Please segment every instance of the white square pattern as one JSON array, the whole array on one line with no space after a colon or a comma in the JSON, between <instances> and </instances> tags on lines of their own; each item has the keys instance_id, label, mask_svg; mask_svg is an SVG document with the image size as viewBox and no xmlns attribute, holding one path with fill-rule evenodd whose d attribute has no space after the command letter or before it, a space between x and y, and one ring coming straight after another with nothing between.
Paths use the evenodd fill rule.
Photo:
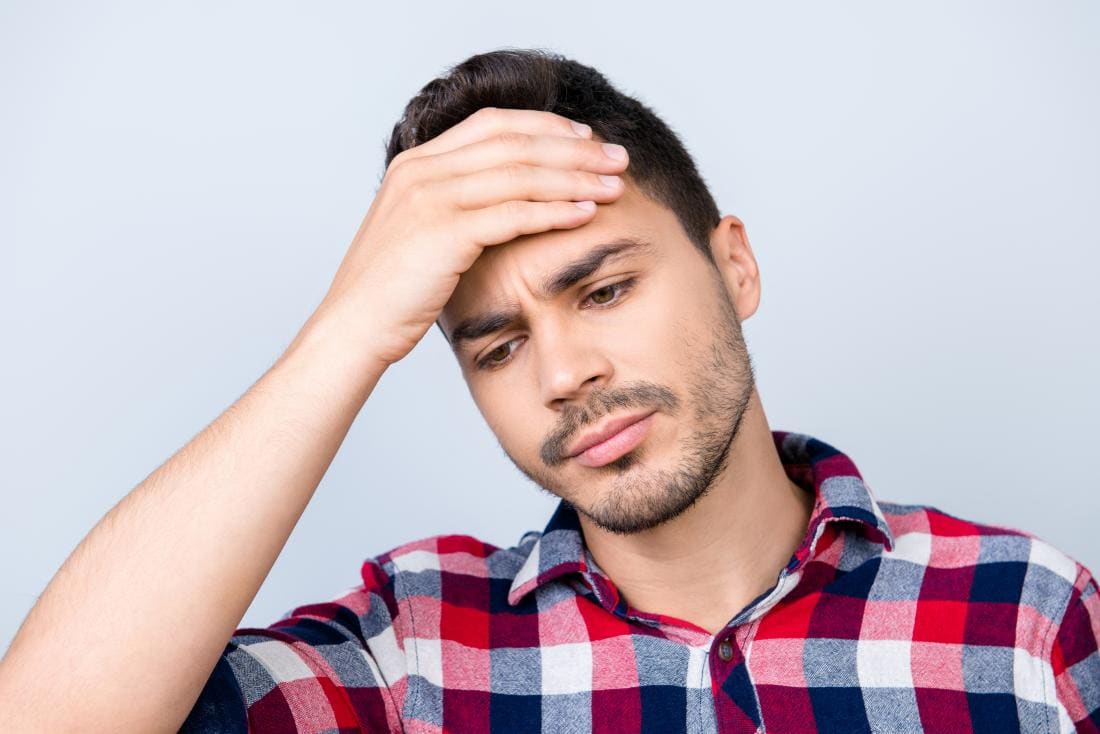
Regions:
<instances>
[{"instance_id":1,"label":"white square pattern","mask_svg":"<svg viewBox=\"0 0 1100 734\"><path fill-rule=\"evenodd\" d=\"M913 531L895 537L895 542L893 548L888 554L892 557L909 561L924 567L928 566L930 560L931 546L931 537L929 533Z\"/></svg>"},{"instance_id":2,"label":"white square pattern","mask_svg":"<svg viewBox=\"0 0 1100 734\"><path fill-rule=\"evenodd\" d=\"M1032 539L1030 547L1029 563L1042 565L1060 576L1072 585L1076 579L1076 566L1074 561L1062 552L1042 540Z\"/></svg>"},{"instance_id":3,"label":"white square pattern","mask_svg":"<svg viewBox=\"0 0 1100 734\"><path fill-rule=\"evenodd\" d=\"M413 638L408 638L405 644L413 646L412 660L415 665L415 672L433 684L439 687L443 687L442 657L441 639Z\"/></svg>"},{"instance_id":4,"label":"white square pattern","mask_svg":"<svg viewBox=\"0 0 1100 734\"><path fill-rule=\"evenodd\" d=\"M245 651L260 662L276 682L280 683L303 679L311 679L317 677L293 650L288 643L275 640L261 642L241 646Z\"/></svg>"},{"instance_id":5,"label":"white square pattern","mask_svg":"<svg viewBox=\"0 0 1100 734\"><path fill-rule=\"evenodd\" d=\"M857 669L859 682L862 687L886 687L913 688L911 661L911 642L907 640L860 640L857 644Z\"/></svg>"},{"instance_id":6,"label":"white square pattern","mask_svg":"<svg viewBox=\"0 0 1100 734\"><path fill-rule=\"evenodd\" d=\"M1055 691L1055 683L1053 675L1053 669L1050 664L1032 655L1022 648L1016 647L1014 651L1014 694L1023 699L1043 703L1048 703L1046 691Z\"/></svg>"},{"instance_id":7,"label":"white square pattern","mask_svg":"<svg viewBox=\"0 0 1100 734\"><path fill-rule=\"evenodd\" d=\"M394 565L402 571L411 572L416 572L426 570L440 570L439 557L437 553L432 552L425 550L415 550L403 554L394 559Z\"/></svg>"},{"instance_id":8,"label":"white square pattern","mask_svg":"<svg viewBox=\"0 0 1100 734\"><path fill-rule=\"evenodd\" d=\"M590 692L593 682L593 674L591 644L586 642L545 646L540 649L542 681L542 693L546 695Z\"/></svg>"}]
</instances>

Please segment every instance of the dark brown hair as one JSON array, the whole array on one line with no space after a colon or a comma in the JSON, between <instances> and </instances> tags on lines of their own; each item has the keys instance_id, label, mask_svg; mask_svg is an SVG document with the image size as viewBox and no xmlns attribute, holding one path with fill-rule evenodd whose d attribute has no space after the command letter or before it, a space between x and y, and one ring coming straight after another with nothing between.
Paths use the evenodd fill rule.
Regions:
<instances>
[{"instance_id":1,"label":"dark brown hair","mask_svg":"<svg viewBox=\"0 0 1100 734\"><path fill-rule=\"evenodd\" d=\"M398 153L428 141L483 107L547 110L592 127L594 133L604 140L625 145L631 158L624 175L645 195L674 212L690 240L713 266L709 237L722 216L694 163L676 134L647 105L616 90L599 71L549 50L507 48L475 55L450 68L447 74L428 82L407 105L386 146L386 169Z\"/></svg>"}]
</instances>

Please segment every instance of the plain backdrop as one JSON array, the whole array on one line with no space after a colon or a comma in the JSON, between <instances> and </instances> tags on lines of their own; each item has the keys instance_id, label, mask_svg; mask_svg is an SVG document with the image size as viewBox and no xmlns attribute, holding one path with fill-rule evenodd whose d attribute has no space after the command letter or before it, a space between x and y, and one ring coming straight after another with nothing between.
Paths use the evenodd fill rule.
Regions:
<instances>
[{"instance_id":1,"label":"plain backdrop","mask_svg":"<svg viewBox=\"0 0 1100 734\"><path fill-rule=\"evenodd\" d=\"M764 296L744 328L771 428L809 433L851 455L879 500L932 505L962 518L1028 530L1100 572L1097 477L1100 347L1096 277L1100 267L1100 3L1078 2L922 2L660 4L420 3L96 3L5 2L0 9L0 579L0 650L71 550L114 504L230 405L278 358L323 296L381 180L384 142L407 101L427 82L472 54L507 46L549 48L596 67L622 90L651 106L680 134L723 210L742 218L761 268ZM434 327L414 352L383 375L241 625L266 626L299 604L326 600L357 584L362 560L407 541L440 533L469 533L501 546L543 527L556 501L518 473L479 414L441 334Z\"/></svg>"}]
</instances>

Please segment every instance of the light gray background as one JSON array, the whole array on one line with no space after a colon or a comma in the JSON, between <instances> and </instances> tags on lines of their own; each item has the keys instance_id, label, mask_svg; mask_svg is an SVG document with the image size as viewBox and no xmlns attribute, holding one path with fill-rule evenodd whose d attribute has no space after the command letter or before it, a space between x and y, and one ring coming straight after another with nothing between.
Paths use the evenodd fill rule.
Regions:
<instances>
[{"instance_id":1,"label":"light gray background","mask_svg":"<svg viewBox=\"0 0 1100 734\"><path fill-rule=\"evenodd\" d=\"M0 11L0 316L2 323L0 455L0 645L4 646L62 561L105 512L243 393L283 351L325 292L380 180L384 141L408 99L426 82L473 53L509 46L547 46L599 68L624 91L651 105L680 133L723 209L743 219L763 273L762 307L744 326L771 426L814 434L854 458L878 499L929 504L965 518L1027 529L1100 572L1096 467L1100 399L1096 277L1100 191L1100 4L1083 2L922 2L906 3L751 3L704 5L453 3L381 6L376 4L5 3ZM403 542L438 533L469 533L501 546L543 526L554 503L512 467L474 405L442 337L434 328L412 354L384 374L241 625L268 625L295 605L328 599L357 583L362 560Z\"/></svg>"}]
</instances>

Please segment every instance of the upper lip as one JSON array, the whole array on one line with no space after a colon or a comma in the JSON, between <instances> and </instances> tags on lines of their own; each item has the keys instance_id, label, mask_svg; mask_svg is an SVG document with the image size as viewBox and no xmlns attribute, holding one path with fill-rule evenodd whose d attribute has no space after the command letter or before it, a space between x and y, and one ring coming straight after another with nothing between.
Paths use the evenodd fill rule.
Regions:
<instances>
[{"instance_id":1,"label":"upper lip","mask_svg":"<svg viewBox=\"0 0 1100 734\"><path fill-rule=\"evenodd\" d=\"M610 438L627 427L647 417L656 411L651 410L622 416L607 420L603 424L581 436L572 446L568 453L568 457L576 456L589 448Z\"/></svg>"}]
</instances>

